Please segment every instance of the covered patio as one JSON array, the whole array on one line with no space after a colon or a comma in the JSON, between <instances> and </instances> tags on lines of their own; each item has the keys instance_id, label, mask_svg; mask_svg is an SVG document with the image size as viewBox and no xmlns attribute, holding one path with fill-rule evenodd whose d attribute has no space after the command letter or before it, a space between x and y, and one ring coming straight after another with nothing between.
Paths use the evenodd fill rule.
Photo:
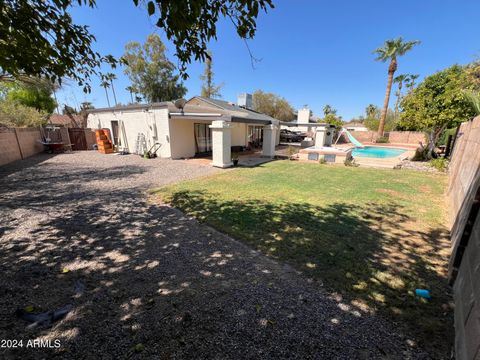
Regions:
<instances>
[{"instance_id":1,"label":"covered patio","mask_svg":"<svg viewBox=\"0 0 480 360\"><path fill-rule=\"evenodd\" d=\"M211 155L211 165L220 168L227 168L233 166L232 157L234 151L243 165L253 165L267 161L275 157L275 147L279 142L279 121L274 119L266 119L261 116L257 118L250 116L241 116L234 114L177 112L170 114L170 132L172 147L172 154L186 154L190 156L180 156L185 158L198 157L209 158ZM259 148L251 145L255 143Z\"/></svg>"}]
</instances>

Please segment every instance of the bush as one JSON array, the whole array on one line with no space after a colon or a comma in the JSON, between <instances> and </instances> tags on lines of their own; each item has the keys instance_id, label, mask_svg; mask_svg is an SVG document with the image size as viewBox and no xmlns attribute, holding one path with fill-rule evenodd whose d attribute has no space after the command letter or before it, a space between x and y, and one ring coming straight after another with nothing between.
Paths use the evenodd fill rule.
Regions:
<instances>
[{"instance_id":1,"label":"bush","mask_svg":"<svg viewBox=\"0 0 480 360\"><path fill-rule=\"evenodd\" d=\"M424 161L428 160L428 148L417 148L414 155L411 160L414 161Z\"/></svg>"},{"instance_id":2,"label":"bush","mask_svg":"<svg viewBox=\"0 0 480 360\"><path fill-rule=\"evenodd\" d=\"M443 172L446 171L449 162L448 161L446 158L436 158L438 159L433 159L430 161L430 165L438 170Z\"/></svg>"},{"instance_id":3,"label":"bush","mask_svg":"<svg viewBox=\"0 0 480 360\"><path fill-rule=\"evenodd\" d=\"M48 114L45 112L37 110L31 107L26 106L10 100L4 100L0 102L0 125L7 127L35 127L39 126L44 125L48 122Z\"/></svg>"},{"instance_id":4,"label":"bush","mask_svg":"<svg viewBox=\"0 0 480 360\"><path fill-rule=\"evenodd\" d=\"M360 165L358 164L357 164L353 158L349 158L344 161L344 165L350 167L357 167Z\"/></svg>"},{"instance_id":5,"label":"bush","mask_svg":"<svg viewBox=\"0 0 480 360\"><path fill-rule=\"evenodd\" d=\"M448 138L449 135L455 136L455 135L457 128L453 128L449 129L445 129L441 136L440 137L438 143L438 145L446 145Z\"/></svg>"},{"instance_id":6,"label":"bush","mask_svg":"<svg viewBox=\"0 0 480 360\"><path fill-rule=\"evenodd\" d=\"M384 136L382 137L377 138L375 142L378 143L389 143L389 138Z\"/></svg>"}]
</instances>

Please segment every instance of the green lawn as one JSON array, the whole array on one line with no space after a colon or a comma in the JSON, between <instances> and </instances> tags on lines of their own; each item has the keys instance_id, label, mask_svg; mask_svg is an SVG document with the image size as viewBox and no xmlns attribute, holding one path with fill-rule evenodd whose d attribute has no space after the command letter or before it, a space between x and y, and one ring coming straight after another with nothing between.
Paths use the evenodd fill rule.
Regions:
<instances>
[{"instance_id":1,"label":"green lawn","mask_svg":"<svg viewBox=\"0 0 480 360\"><path fill-rule=\"evenodd\" d=\"M340 294L360 310L367 312L377 311L391 318L435 358L448 357L453 336L451 301L446 278L449 244L445 222L444 190L447 176L420 172L397 170L385 170L276 161L254 168L229 171L210 177L189 181L159 189L156 193L165 201L270 256L293 265L308 277L315 279L329 290ZM434 296L429 302L414 296L415 288L429 288Z\"/></svg>"}]
</instances>

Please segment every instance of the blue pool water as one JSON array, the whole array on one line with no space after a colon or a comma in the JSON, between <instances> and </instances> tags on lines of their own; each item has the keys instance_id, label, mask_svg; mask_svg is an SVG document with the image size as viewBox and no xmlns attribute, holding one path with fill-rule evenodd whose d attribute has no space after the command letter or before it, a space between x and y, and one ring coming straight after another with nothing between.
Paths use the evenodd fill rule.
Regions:
<instances>
[{"instance_id":1,"label":"blue pool water","mask_svg":"<svg viewBox=\"0 0 480 360\"><path fill-rule=\"evenodd\" d=\"M390 148L382 147L375 147L367 146L363 148L355 148L352 152L352 157L356 157L383 158L389 158L399 156L407 150L401 149Z\"/></svg>"}]
</instances>

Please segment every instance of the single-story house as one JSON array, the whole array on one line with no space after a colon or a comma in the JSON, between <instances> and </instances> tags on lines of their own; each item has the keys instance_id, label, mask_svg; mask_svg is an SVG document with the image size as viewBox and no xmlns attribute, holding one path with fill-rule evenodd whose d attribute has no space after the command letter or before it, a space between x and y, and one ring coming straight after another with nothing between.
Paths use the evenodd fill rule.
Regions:
<instances>
[{"instance_id":1,"label":"single-story house","mask_svg":"<svg viewBox=\"0 0 480 360\"><path fill-rule=\"evenodd\" d=\"M48 124L66 127L71 128L75 128L84 127L84 120L82 115L72 114L69 115L65 114L52 114L49 118Z\"/></svg>"},{"instance_id":2,"label":"single-story house","mask_svg":"<svg viewBox=\"0 0 480 360\"><path fill-rule=\"evenodd\" d=\"M279 142L279 121L267 115L252 110L252 95L242 93L237 104L221 100L196 96L187 101L168 102L145 104L137 104L107 108L91 109L88 113L87 126L92 129L109 128L113 142L121 150L142 154L145 150L155 149L155 144L162 144L157 152L157 156L174 159L191 158L197 156L212 155L212 166L225 167L231 166L231 150L237 151L241 149L262 148L262 155L268 157L274 157L275 147Z\"/></svg>"}]
</instances>

